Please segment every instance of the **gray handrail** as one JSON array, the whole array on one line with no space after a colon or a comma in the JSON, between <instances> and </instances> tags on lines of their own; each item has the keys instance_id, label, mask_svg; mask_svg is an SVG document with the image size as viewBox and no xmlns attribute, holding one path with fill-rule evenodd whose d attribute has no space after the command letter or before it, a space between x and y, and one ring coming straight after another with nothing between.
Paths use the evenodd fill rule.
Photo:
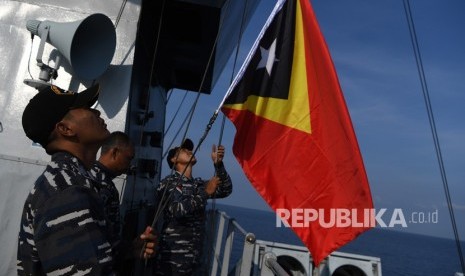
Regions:
<instances>
[{"instance_id":1,"label":"gray handrail","mask_svg":"<svg viewBox=\"0 0 465 276\"><path fill-rule=\"evenodd\" d=\"M281 266L277 261L277 258L275 254L271 252L266 252L264 256L264 262L267 267L276 275L281 276L289 276L289 275Z\"/></svg>"}]
</instances>

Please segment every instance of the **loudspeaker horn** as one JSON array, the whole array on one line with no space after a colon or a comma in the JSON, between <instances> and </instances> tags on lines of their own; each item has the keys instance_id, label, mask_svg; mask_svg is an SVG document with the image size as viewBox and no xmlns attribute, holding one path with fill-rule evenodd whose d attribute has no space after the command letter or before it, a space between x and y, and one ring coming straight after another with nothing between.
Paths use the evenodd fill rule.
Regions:
<instances>
[{"instance_id":1,"label":"loudspeaker horn","mask_svg":"<svg viewBox=\"0 0 465 276\"><path fill-rule=\"evenodd\" d=\"M97 13L89 16L82 20L62 23L60 22L32 20L27 21L27 28L32 34L40 36L43 40L43 35L48 33L46 41L55 47L69 62L74 72L80 79L91 80L96 78L105 72L112 60L116 46L116 33L115 28L111 20L104 14Z\"/></svg>"}]
</instances>

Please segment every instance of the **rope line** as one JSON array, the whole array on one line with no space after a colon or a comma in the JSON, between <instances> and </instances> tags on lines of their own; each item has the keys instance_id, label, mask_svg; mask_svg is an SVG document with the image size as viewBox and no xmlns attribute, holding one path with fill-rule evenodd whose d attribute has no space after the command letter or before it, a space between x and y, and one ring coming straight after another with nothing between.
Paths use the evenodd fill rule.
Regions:
<instances>
[{"instance_id":1,"label":"rope line","mask_svg":"<svg viewBox=\"0 0 465 276\"><path fill-rule=\"evenodd\" d=\"M243 34L248 5L249 1L246 0L242 14L242 18L239 33L234 59L232 70L230 78L229 85L231 85L234 79L239 52ZM208 262L208 269L211 270L213 264L210 262L214 260L210 257L213 253L215 256L213 246L213 236L211 237L206 237L207 243L207 254L206 254ZM218 146L222 144L223 137L226 117L223 113L222 120L219 137ZM216 219L217 217L213 215L210 221L210 233L213 233L214 228L216 224ZM216 198L213 198L211 202L211 208L213 213L217 212L216 211ZM212 246L208 246L209 243ZM217 260L218 264L220 262ZM214 113L217 114L219 113Z\"/></svg>"},{"instance_id":2,"label":"rope line","mask_svg":"<svg viewBox=\"0 0 465 276\"><path fill-rule=\"evenodd\" d=\"M173 123L177 117L178 114L187 96L188 91L186 90L185 89L185 93L182 99L180 104L179 104L178 108L173 116L173 117L168 126L165 130L163 138L168 133L170 129L173 124ZM172 92L171 94L170 92L170 98L171 96Z\"/></svg>"},{"instance_id":3,"label":"rope line","mask_svg":"<svg viewBox=\"0 0 465 276\"><path fill-rule=\"evenodd\" d=\"M125 8L127 1L128 0L123 0L123 1L118 14L115 22L115 29L116 29L118 25L121 18L123 12Z\"/></svg>"},{"instance_id":4,"label":"rope line","mask_svg":"<svg viewBox=\"0 0 465 276\"><path fill-rule=\"evenodd\" d=\"M187 122L188 116L190 116L191 112L193 112L194 106L192 105L189 111L186 115L186 116L181 125L178 129L170 143L166 148L166 151L164 152L162 156L162 160L165 158L169 151L169 149L171 149L176 139L179 135L179 134L184 127L184 126Z\"/></svg>"},{"instance_id":5,"label":"rope line","mask_svg":"<svg viewBox=\"0 0 465 276\"><path fill-rule=\"evenodd\" d=\"M186 139L189 128L191 124L194 113L201 93L200 92L204 84L207 75L208 69L212 60L215 48L216 47L223 23L224 18L221 18L219 26L219 30L217 34L213 45L210 54L198 91L197 95L192 106L191 110L188 115L188 122L184 133L182 137L182 142ZM211 117L203 135L200 139L191 157L188 162L188 166L192 162L192 158L200 147L203 142L208 134L217 116L217 112ZM162 202L164 201L167 189L165 189L161 197L153 220L151 224L153 228L156 224L161 213L166 206L162 206ZM178 180L181 181L185 173L187 166L186 167ZM224 4L227 5L226 11L228 10L230 1L228 1ZM174 166L171 170L170 174L174 173Z\"/></svg>"},{"instance_id":6,"label":"rope line","mask_svg":"<svg viewBox=\"0 0 465 276\"><path fill-rule=\"evenodd\" d=\"M451 220L453 230L461 265L462 271L463 273L465 270L465 265L458 232L452 203L448 185L444 163L441 150L435 122L428 88L424 71L419 47L412 15L410 7L409 0L404 0L404 7L409 27L413 49L415 54L416 62L421 84L423 94L428 115L429 122L433 138L436 155L438 160L441 177Z\"/></svg>"}]
</instances>

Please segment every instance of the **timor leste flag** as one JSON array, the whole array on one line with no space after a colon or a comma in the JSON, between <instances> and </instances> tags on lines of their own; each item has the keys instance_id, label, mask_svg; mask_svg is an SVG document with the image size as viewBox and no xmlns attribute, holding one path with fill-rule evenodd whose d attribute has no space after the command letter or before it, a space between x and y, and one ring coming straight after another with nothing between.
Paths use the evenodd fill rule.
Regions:
<instances>
[{"instance_id":1,"label":"timor leste flag","mask_svg":"<svg viewBox=\"0 0 465 276\"><path fill-rule=\"evenodd\" d=\"M248 178L257 191L284 221L288 223L310 251L316 266L330 253L373 226L372 200L364 165L349 115L329 53L310 4L308 0L287 0L278 2L237 76L229 89L230 93L221 109L236 127L233 152Z\"/></svg>"}]
</instances>

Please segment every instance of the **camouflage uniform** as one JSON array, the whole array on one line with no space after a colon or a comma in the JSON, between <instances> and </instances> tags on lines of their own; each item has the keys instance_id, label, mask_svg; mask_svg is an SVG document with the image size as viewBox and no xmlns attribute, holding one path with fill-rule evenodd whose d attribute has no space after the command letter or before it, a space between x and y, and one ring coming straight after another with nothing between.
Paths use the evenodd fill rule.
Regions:
<instances>
[{"instance_id":1,"label":"camouflage uniform","mask_svg":"<svg viewBox=\"0 0 465 276\"><path fill-rule=\"evenodd\" d=\"M36 181L33 188L27 198L24 206L19 234L18 255L18 275L75 275L79 274L106 275L112 275L112 250L107 238L107 229L102 202L95 189L95 183L92 177L76 157L64 152L52 154L52 160L46 168L44 172Z\"/></svg>"},{"instance_id":2,"label":"camouflage uniform","mask_svg":"<svg viewBox=\"0 0 465 276\"><path fill-rule=\"evenodd\" d=\"M122 240L121 229L120 202L119 193L113 181L116 176L111 171L98 161L96 161L91 169L91 173L96 180L97 184L98 193L103 202L105 216L106 216L109 233L109 241L112 247L113 255L113 267L118 275L123 275L126 264L125 261L131 258L138 257L143 243L137 237L133 242Z\"/></svg>"},{"instance_id":3,"label":"camouflage uniform","mask_svg":"<svg viewBox=\"0 0 465 276\"><path fill-rule=\"evenodd\" d=\"M110 240L112 244L119 243L121 238L120 231L121 227L120 208L120 202L119 193L113 181L116 176L109 170L103 165L100 162L96 161L91 171L91 173L98 183L97 187L100 198L103 200L104 212L107 218L107 223L109 224L110 236Z\"/></svg>"},{"instance_id":4,"label":"camouflage uniform","mask_svg":"<svg viewBox=\"0 0 465 276\"><path fill-rule=\"evenodd\" d=\"M204 233L205 233L205 211L208 198L224 198L231 194L232 190L232 182L222 163L216 165L216 175L220 178L221 182L214 195L210 196L205 192L205 186L208 181L203 180L199 178L191 179L183 176L181 180L180 172L175 172L162 180L157 190L158 198L167 202L164 209L163 226L160 234L161 236L156 272L157 275L193 275L201 263Z\"/></svg>"}]
</instances>

